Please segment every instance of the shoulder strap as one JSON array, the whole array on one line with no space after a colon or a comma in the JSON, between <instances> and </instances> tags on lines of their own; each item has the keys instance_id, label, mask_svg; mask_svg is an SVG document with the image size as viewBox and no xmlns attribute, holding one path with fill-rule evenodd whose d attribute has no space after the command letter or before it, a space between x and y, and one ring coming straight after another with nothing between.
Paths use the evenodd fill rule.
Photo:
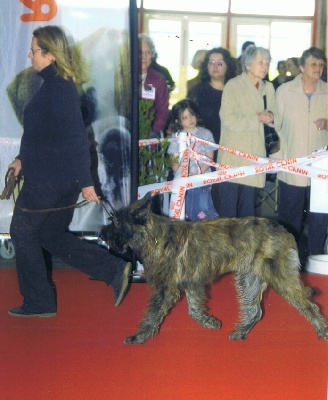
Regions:
<instances>
[{"instance_id":1,"label":"shoulder strap","mask_svg":"<svg viewBox=\"0 0 328 400\"><path fill-rule=\"evenodd\" d=\"M267 108L266 95L263 96L264 104L264 109L266 109Z\"/></svg>"}]
</instances>

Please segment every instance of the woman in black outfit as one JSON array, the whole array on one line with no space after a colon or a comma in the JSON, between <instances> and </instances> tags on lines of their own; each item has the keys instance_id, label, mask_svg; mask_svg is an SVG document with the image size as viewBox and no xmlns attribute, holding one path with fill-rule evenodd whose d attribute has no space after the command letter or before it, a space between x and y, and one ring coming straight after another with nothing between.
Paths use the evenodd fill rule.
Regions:
<instances>
[{"instance_id":1,"label":"woman in black outfit","mask_svg":"<svg viewBox=\"0 0 328 400\"><path fill-rule=\"evenodd\" d=\"M37 316L48 317L55 316L57 311L56 297L53 282L49 279L43 253L43 249L59 257L66 263L89 275L94 279L102 280L114 287L114 305L119 305L126 291L130 269L130 264L114 256L105 249L82 240L67 231L73 214L70 209L53 212L39 213L26 212L22 209L37 210L66 207L75 203L81 191L83 198L89 202L100 201L95 191L90 173L90 162L88 138L82 116L79 97L76 85L81 83L80 65L69 45L62 29L56 26L47 26L36 29L33 33L29 57L34 68L43 79L43 83L40 89L24 110L24 128L19 155L8 167L14 169L15 177L21 173L24 177L24 183L17 200L11 224L10 231L16 254L16 265L20 291L23 297L23 305L9 310L9 314L15 316Z\"/></svg>"},{"instance_id":2,"label":"woman in black outfit","mask_svg":"<svg viewBox=\"0 0 328 400\"><path fill-rule=\"evenodd\" d=\"M213 135L215 143L220 144L221 123L219 113L221 105L221 100L224 87L228 80L236 76L236 60L230 55L229 51L221 47L210 49L206 54L200 70L201 82L194 86L188 93L188 98L194 100L198 107L199 111L199 115L203 123L204 127L211 131ZM218 184L212 186L212 197L215 208L218 210ZM217 150L213 156L216 160Z\"/></svg>"}]
</instances>

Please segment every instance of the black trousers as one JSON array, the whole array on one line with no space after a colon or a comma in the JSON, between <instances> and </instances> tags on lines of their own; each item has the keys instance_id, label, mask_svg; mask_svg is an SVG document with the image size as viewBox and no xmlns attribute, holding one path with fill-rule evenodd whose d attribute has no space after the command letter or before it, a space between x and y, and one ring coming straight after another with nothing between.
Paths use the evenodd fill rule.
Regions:
<instances>
[{"instance_id":1,"label":"black trousers","mask_svg":"<svg viewBox=\"0 0 328 400\"><path fill-rule=\"evenodd\" d=\"M279 180L278 185L278 221L283 225L294 235L296 240L299 240L303 230L305 219L307 217L308 229L308 248L310 255L323 254L325 239L327 234L328 218L328 214L324 213L319 213L309 212L310 196L310 186L302 187L287 184Z\"/></svg>"},{"instance_id":2,"label":"black trousers","mask_svg":"<svg viewBox=\"0 0 328 400\"><path fill-rule=\"evenodd\" d=\"M34 185L25 181L16 203L10 229L10 234L15 248L17 273L20 291L24 299L24 304L27 310L33 312L48 312L56 310L56 298L53 284L48 273L43 249L58 257L71 266L87 274L94 279L104 281L109 284L118 268L122 268L126 261L113 255L106 249L80 239L67 231L73 215L72 209L45 213L33 213L22 211L21 208L37 210L41 209L66 207L76 202L80 191L74 183L58 187L47 185Z\"/></svg>"},{"instance_id":3,"label":"black trousers","mask_svg":"<svg viewBox=\"0 0 328 400\"><path fill-rule=\"evenodd\" d=\"M216 201L219 217L224 217L233 218L240 217L255 216L255 207L259 190L257 187L228 182L218 183L218 196Z\"/></svg>"}]
</instances>

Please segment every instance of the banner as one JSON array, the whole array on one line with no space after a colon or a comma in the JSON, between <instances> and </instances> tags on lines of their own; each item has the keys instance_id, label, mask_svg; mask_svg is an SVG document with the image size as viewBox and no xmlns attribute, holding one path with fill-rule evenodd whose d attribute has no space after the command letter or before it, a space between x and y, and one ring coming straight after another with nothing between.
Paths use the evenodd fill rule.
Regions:
<instances>
[{"instance_id":1,"label":"banner","mask_svg":"<svg viewBox=\"0 0 328 400\"><path fill-rule=\"evenodd\" d=\"M4 187L4 180L8 165L19 152L20 139L23 133L22 118L24 108L42 83L36 72L32 69L29 54L33 32L38 26L59 25L65 30L72 45L80 47L88 68L89 80L83 87L84 92L81 96L81 102L89 139L92 164L91 171L96 189L103 199L108 199L117 208L130 203L130 153L131 145L130 122L130 106L131 96L130 63L129 0L12 0L0 2L0 24L1 28L0 45L1 54L0 63L0 190ZM70 229L74 231L98 231L100 226L106 222L106 216L101 206L93 203L75 210L73 220ZM0 233L8 233L13 209L13 200L0 201Z\"/></svg>"}]
</instances>

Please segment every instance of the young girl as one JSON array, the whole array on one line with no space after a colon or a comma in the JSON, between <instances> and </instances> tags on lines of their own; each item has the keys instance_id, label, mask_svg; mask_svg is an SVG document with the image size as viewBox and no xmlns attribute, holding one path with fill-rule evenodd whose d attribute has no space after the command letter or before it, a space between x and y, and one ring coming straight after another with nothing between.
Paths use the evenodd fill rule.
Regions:
<instances>
[{"instance_id":1,"label":"young girl","mask_svg":"<svg viewBox=\"0 0 328 400\"><path fill-rule=\"evenodd\" d=\"M213 135L209 130L198 125L199 115L196 103L188 99L180 101L173 106L171 114L171 126L172 132L176 132L171 136L178 138L181 131L187 132L199 138L212 142L214 142ZM194 220L213 219L219 217L213 205L211 194L211 185L201 187L187 190L185 200L185 206L186 220ZM179 141L171 141L168 151L172 158L172 168L175 176L180 176L180 171L178 158L179 150ZM190 156L189 163L189 176L212 172L210 166L204 163L197 162ZM193 150L198 153L203 154L212 159L214 154L214 148L195 141L193 146Z\"/></svg>"}]
</instances>

